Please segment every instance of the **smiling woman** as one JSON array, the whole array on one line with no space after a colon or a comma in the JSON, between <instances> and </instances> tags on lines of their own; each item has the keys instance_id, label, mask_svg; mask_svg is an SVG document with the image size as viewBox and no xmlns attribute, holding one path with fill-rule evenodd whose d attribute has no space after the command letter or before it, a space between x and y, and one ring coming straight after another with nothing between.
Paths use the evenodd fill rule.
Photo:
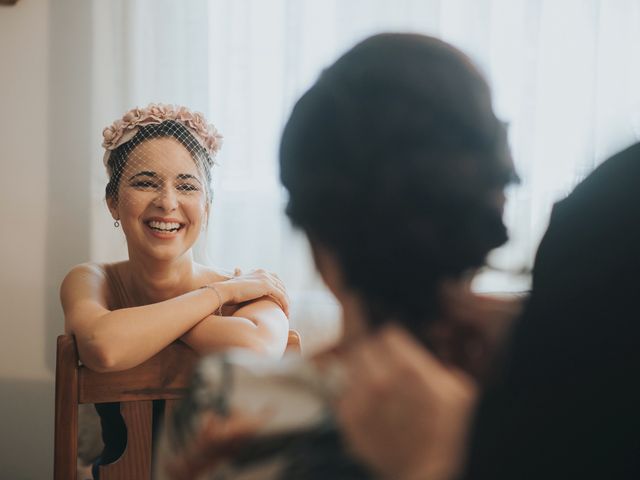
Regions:
<instances>
[{"instance_id":1,"label":"smiling woman","mask_svg":"<svg viewBox=\"0 0 640 480\"><path fill-rule=\"evenodd\" d=\"M283 284L275 274L257 270L244 274L238 271L231 275L193 262L192 248L208 220L212 198L211 169L222 138L202 115L181 107L166 105L151 105L145 109L133 109L104 130L105 164L109 177L106 193L106 200L116 228L122 227L127 242L128 260L106 264L87 263L75 267L68 273L61 287L61 300L65 315L65 332L75 336L80 358L87 367L99 371L123 370L140 364L174 341L181 340L200 353L231 347L247 348L271 356L282 356L288 339L288 298ZM116 460L125 448L126 435L117 404L102 404L96 408L101 416L105 448L98 463L103 464Z\"/></svg>"},{"instance_id":2,"label":"smiling woman","mask_svg":"<svg viewBox=\"0 0 640 480\"><path fill-rule=\"evenodd\" d=\"M152 138L134 147L126 156L129 160L123 169L118 192L110 196L108 202L112 214L115 220L121 223L127 238L130 257L137 252L153 255L148 249L156 250L155 256L163 252L162 256L170 258L193 245L206 221L208 213L208 199L210 195L204 187L210 184L204 179L189 151L174 137L164 137ZM166 158L170 158L171 162L167 165Z\"/></svg>"}]
</instances>

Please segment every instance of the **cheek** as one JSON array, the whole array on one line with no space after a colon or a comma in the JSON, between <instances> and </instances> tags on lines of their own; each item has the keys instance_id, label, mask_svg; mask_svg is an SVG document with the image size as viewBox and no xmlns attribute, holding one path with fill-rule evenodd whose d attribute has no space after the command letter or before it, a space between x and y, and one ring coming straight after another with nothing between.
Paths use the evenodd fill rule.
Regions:
<instances>
[{"instance_id":1,"label":"cheek","mask_svg":"<svg viewBox=\"0 0 640 480\"><path fill-rule=\"evenodd\" d=\"M152 200L153 196L145 192L138 192L126 189L121 192L118 203L120 212L122 216L137 216Z\"/></svg>"},{"instance_id":2,"label":"cheek","mask_svg":"<svg viewBox=\"0 0 640 480\"><path fill-rule=\"evenodd\" d=\"M185 212L188 216L191 223L203 223L206 219L206 203L203 196L194 196L186 199L183 203L184 208Z\"/></svg>"}]
</instances>

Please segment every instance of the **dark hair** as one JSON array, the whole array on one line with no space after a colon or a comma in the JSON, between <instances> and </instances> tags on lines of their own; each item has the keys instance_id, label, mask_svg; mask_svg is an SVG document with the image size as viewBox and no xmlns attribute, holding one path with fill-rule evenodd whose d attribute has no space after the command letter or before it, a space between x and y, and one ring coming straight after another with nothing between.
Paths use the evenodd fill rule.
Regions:
<instances>
[{"instance_id":1,"label":"dark hair","mask_svg":"<svg viewBox=\"0 0 640 480\"><path fill-rule=\"evenodd\" d=\"M184 145L193 158L198 169L204 178L204 187L208 201L212 201L211 172L211 161L206 151L182 123L172 120L166 120L161 123L141 127L133 138L112 151L107 164L110 178L105 190L105 197L117 199L120 181L130 153L139 145L145 141L152 138L170 137L174 138Z\"/></svg>"},{"instance_id":2,"label":"dark hair","mask_svg":"<svg viewBox=\"0 0 640 480\"><path fill-rule=\"evenodd\" d=\"M496 196L515 177L503 125L493 113L488 85L466 56L448 44L426 36L407 34L381 34L370 38L355 46L328 68L296 104L283 133L280 151L281 180L289 193L287 212L292 222L337 256L349 286L364 295L373 325L395 318L417 333L437 311L436 291L440 281L448 277L456 277L484 263L487 253L508 239Z\"/></svg>"}]
</instances>

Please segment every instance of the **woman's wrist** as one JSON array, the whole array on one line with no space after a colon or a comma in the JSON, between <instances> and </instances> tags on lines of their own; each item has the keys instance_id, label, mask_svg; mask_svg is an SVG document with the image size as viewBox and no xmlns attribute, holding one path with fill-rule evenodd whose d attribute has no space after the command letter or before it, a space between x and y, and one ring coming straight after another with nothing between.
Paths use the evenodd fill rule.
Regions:
<instances>
[{"instance_id":1,"label":"woman's wrist","mask_svg":"<svg viewBox=\"0 0 640 480\"><path fill-rule=\"evenodd\" d=\"M200 289L205 289L209 290L213 292L217 301L217 307L213 310L213 314L221 316L222 312L223 305L227 302L226 289L222 288L219 283L215 283L211 284L206 284L200 287Z\"/></svg>"},{"instance_id":2,"label":"woman's wrist","mask_svg":"<svg viewBox=\"0 0 640 480\"><path fill-rule=\"evenodd\" d=\"M234 297L233 292L230 285L224 281L220 282L216 282L211 284L216 289L220 296L223 305L225 304L234 303Z\"/></svg>"}]
</instances>

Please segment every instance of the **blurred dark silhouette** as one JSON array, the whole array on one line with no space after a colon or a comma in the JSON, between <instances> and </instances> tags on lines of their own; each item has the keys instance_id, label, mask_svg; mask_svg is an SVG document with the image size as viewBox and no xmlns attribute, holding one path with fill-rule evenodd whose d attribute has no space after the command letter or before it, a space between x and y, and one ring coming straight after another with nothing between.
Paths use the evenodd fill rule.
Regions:
<instances>
[{"instance_id":1,"label":"blurred dark silhouette","mask_svg":"<svg viewBox=\"0 0 640 480\"><path fill-rule=\"evenodd\" d=\"M640 281L640 143L608 159L580 184L569 196L554 207L549 227L539 248L534 267L532 295L523 317L517 324L498 379L487 391L480 405L473 434L466 479L497 479L640 478L640 316L638 302Z\"/></svg>"}]
</instances>

